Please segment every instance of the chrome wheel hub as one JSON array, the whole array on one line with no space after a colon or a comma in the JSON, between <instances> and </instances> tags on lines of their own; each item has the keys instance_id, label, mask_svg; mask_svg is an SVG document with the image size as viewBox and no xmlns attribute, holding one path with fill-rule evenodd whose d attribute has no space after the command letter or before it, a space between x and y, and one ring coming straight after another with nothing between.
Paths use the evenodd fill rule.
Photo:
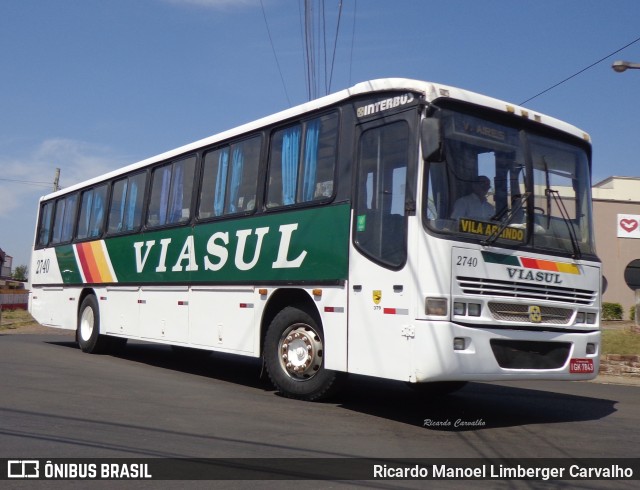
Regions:
<instances>
[{"instance_id":1,"label":"chrome wheel hub","mask_svg":"<svg viewBox=\"0 0 640 490\"><path fill-rule=\"evenodd\" d=\"M308 325L304 324L295 324L288 328L283 334L279 343L279 355L281 365L285 371L291 378L301 380L308 379L315 375L321 367L323 352L323 346L320 337L315 330Z\"/></svg>"},{"instance_id":2,"label":"chrome wheel hub","mask_svg":"<svg viewBox=\"0 0 640 490\"><path fill-rule=\"evenodd\" d=\"M82 313L80 324L80 335L84 341L89 341L93 332L94 326L94 316L92 308L85 308Z\"/></svg>"}]
</instances>

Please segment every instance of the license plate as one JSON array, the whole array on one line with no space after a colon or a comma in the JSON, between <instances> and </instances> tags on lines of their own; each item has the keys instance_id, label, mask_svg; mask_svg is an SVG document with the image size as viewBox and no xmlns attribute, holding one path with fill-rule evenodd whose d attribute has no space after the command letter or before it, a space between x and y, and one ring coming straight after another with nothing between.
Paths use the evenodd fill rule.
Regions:
<instances>
[{"instance_id":1,"label":"license plate","mask_svg":"<svg viewBox=\"0 0 640 490\"><path fill-rule=\"evenodd\" d=\"M572 358L570 361L570 373L575 374L579 374L594 373L594 368L593 359L579 358Z\"/></svg>"}]
</instances>

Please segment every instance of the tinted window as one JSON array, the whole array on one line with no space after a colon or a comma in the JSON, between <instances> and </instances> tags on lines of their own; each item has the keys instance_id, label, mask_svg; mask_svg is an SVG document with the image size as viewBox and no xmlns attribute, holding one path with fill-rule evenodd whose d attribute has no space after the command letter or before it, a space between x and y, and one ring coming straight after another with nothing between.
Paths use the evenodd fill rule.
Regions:
<instances>
[{"instance_id":1,"label":"tinted window","mask_svg":"<svg viewBox=\"0 0 640 490\"><path fill-rule=\"evenodd\" d=\"M79 239L92 238L98 237L101 233L106 213L107 192L108 188L106 184L93 189L87 190L82 193L79 221L76 237Z\"/></svg>"},{"instance_id":2,"label":"tinted window","mask_svg":"<svg viewBox=\"0 0 640 490\"><path fill-rule=\"evenodd\" d=\"M55 214L53 228L53 235L51 241L52 244L56 244L71 241L73 231L77 201L77 194L73 194L56 201Z\"/></svg>"},{"instance_id":3,"label":"tinted window","mask_svg":"<svg viewBox=\"0 0 640 490\"><path fill-rule=\"evenodd\" d=\"M336 114L331 114L274 132L271 141L267 204L269 208L326 199L332 197L338 130L338 118Z\"/></svg>"},{"instance_id":4,"label":"tinted window","mask_svg":"<svg viewBox=\"0 0 640 490\"><path fill-rule=\"evenodd\" d=\"M144 199L146 173L140 173L115 182L113 188L111 204L109 214L108 233L117 233L137 230L140 226L142 221L142 207Z\"/></svg>"},{"instance_id":5,"label":"tinted window","mask_svg":"<svg viewBox=\"0 0 640 490\"><path fill-rule=\"evenodd\" d=\"M40 217L40 222L38 232L37 245L42 246L46 246L49 240L51 229L54 205L54 202L51 201L43 205L41 210Z\"/></svg>"},{"instance_id":6,"label":"tinted window","mask_svg":"<svg viewBox=\"0 0 640 490\"><path fill-rule=\"evenodd\" d=\"M261 137L256 137L208 152L205 156L198 217L202 219L241 212L248 212L254 210L256 193L261 141Z\"/></svg>"},{"instance_id":7,"label":"tinted window","mask_svg":"<svg viewBox=\"0 0 640 490\"><path fill-rule=\"evenodd\" d=\"M152 184L147 222L147 226L160 226L185 222L189 221L194 179L196 157L192 156L157 168L153 171Z\"/></svg>"}]
</instances>

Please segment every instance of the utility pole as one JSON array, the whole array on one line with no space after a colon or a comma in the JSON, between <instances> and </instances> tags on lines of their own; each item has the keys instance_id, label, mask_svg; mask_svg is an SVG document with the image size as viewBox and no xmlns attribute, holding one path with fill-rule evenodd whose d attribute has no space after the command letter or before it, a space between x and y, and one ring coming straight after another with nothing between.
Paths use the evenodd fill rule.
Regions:
<instances>
[{"instance_id":1,"label":"utility pole","mask_svg":"<svg viewBox=\"0 0 640 490\"><path fill-rule=\"evenodd\" d=\"M54 192L60 190L59 182L60 174L60 168L56 168L55 171L53 186L53 190Z\"/></svg>"}]
</instances>

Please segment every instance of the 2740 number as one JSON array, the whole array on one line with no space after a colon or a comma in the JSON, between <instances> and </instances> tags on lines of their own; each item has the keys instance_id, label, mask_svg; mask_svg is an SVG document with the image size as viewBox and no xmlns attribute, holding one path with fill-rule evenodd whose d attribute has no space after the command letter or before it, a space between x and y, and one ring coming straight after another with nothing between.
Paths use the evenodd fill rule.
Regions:
<instances>
[{"instance_id":1,"label":"2740 number","mask_svg":"<svg viewBox=\"0 0 640 490\"><path fill-rule=\"evenodd\" d=\"M476 257L458 256L457 255L457 260L456 265L461 266L473 267L477 267L478 263L478 259Z\"/></svg>"},{"instance_id":2,"label":"2740 number","mask_svg":"<svg viewBox=\"0 0 640 490\"><path fill-rule=\"evenodd\" d=\"M37 260L35 273L38 274L45 274L49 272L50 263L50 259L39 259L41 260Z\"/></svg>"}]
</instances>

